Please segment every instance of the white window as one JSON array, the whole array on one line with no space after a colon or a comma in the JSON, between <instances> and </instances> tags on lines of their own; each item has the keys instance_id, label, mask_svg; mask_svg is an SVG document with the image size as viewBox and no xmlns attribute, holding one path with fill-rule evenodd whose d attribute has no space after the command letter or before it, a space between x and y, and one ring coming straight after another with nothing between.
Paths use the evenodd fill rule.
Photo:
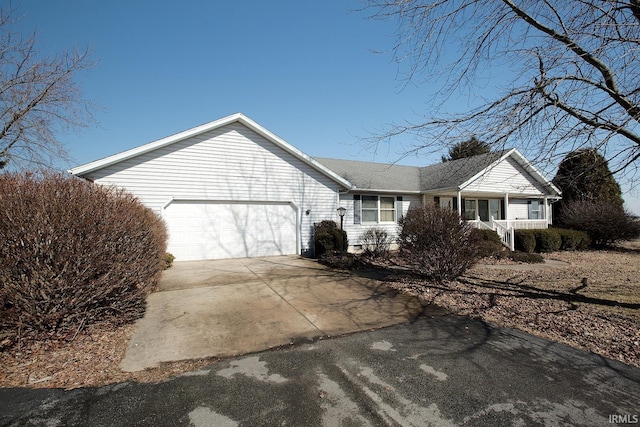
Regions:
<instances>
[{"instance_id":1,"label":"white window","mask_svg":"<svg viewBox=\"0 0 640 427\"><path fill-rule=\"evenodd\" d=\"M395 222L395 197L377 196L362 196L362 203L361 207L362 213L362 222Z\"/></svg>"},{"instance_id":2,"label":"white window","mask_svg":"<svg viewBox=\"0 0 640 427\"><path fill-rule=\"evenodd\" d=\"M395 197L380 197L380 222L395 222Z\"/></svg>"},{"instance_id":3,"label":"white window","mask_svg":"<svg viewBox=\"0 0 640 427\"><path fill-rule=\"evenodd\" d=\"M378 196L362 196L362 222L378 222Z\"/></svg>"},{"instance_id":4,"label":"white window","mask_svg":"<svg viewBox=\"0 0 640 427\"><path fill-rule=\"evenodd\" d=\"M529 203L529 212L528 219L543 219L542 210L542 205L539 200L530 200Z\"/></svg>"}]
</instances>

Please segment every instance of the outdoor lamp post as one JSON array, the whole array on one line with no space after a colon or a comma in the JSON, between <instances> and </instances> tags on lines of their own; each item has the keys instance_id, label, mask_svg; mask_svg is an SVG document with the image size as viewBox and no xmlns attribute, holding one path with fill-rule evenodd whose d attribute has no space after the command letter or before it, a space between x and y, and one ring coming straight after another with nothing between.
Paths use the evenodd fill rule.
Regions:
<instances>
[{"instance_id":1,"label":"outdoor lamp post","mask_svg":"<svg viewBox=\"0 0 640 427\"><path fill-rule=\"evenodd\" d=\"M344 252L344 244L343 225L343 220L346 213L346 208L340 206L337 210L338 214L340 217L340 252Z\"/></svg>"}]
</instances>

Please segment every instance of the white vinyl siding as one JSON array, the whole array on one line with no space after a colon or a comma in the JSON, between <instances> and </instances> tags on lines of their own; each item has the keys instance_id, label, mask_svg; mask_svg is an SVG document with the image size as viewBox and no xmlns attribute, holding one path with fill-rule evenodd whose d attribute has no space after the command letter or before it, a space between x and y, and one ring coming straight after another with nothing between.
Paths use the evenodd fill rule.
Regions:
<instances>
[{"instance_id":1,"label":"white vinyl siding","mask_svg":"<svg viewBox=\"0 0 640 427\"><path fill-rule=\"evenodd\" d=\"M507 156L507 158L478 178L463 189L466 192L481 192L498 193L542 195L546 194L544 189L539 182L521 167L513 158Z\"/></svg>"},{"instance_id":2,"label":"white vinyl siding","mask_svg":"<svg viewBox=\"0 0 640 427\"><path fill-rule=\"evenodd\" d=\"M528 219L528 205L527 200L521 199L509 199L509 220L524 220Z\"/></svg>"},{"instance_id":3,"label":"white vinyl siding","mask_svg":"<svg viewBox=\"0 0 640 427\"><path fill-rule=\"evenodd\" d=\"M361 245L361 236L364 231L372 227L384 229L395 242L398 235L398 226L397 221L406 214L409 208L421 205L422 196L418 195L403 195L399 201L399 197L395 197L395 222L384 222L372 223L370 222L354 223L354 206L359 205L354 199L354 194L348 193L340 196L340 205L348 209L344 218L344 228L348 236L350 246ZM339 226L340 220L336 213L333 218Z\"/></svg>"},{"instance_id":4,"label":"white vinyl siding","mask_svg":"<svg viewBox=\"0 0 640 427\"><path fill-rule=\"evenodd\" d=\"M340 186L336 182L243 125L237 122L175 143L87 174L89 178L100 184L121 186L134 194L146 205L161 215L172 200L233 201L261 201L290 204L296 212L298 241L303 252L313 247L311 239L313 223L333 217L337 204L336 194Z\"/></svg>"}]
</instances>

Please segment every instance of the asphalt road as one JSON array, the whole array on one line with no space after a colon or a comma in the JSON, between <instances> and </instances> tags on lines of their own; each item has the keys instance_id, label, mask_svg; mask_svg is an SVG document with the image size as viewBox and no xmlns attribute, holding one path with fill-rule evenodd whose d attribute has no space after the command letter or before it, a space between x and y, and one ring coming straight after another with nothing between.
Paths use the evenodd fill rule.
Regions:
<instances>
[{"instance_id":1,"label":"asphalt road","mask_svg":"<svg viewBox=\"0 0 640 427\"><path fill-rule=\"evenodd\" d=\"M71 390L0 389L0 424L8 426L30 425L57 426L359 426L397 425L402 426L530 426L541 425L612 426L611 421L634 421L640 413L640 370L587 353L511 330L494 328L484 323L453 316L435 316L407 324L227 359L209 367L156 384L125 383L102 387Z\"/></svg>"}]
</instances>

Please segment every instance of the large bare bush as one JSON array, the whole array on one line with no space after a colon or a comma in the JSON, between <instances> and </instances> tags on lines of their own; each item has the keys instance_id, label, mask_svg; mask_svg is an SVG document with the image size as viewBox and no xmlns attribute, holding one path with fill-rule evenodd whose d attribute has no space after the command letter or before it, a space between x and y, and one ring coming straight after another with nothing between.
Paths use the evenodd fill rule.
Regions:
<instances>
[{"instance_id":1,"label":"large bare bush","mask_svg":"<svg viewBox=\"0 0 640 427\"><path fill-rule=\"evenodd\" d=\"M138 318L143 312L145 297L152 291L163 268L166 245L166 230L163 221L131 195L122 190L107 188L59 174L7 174L0 176L0 258L0 327L5 335L48 332L63 334L86 324L99 321L108 321L118 324Z\"/></svg>"},{"instance_id":2,"label":"large bare bush","mask_svg":"<svg viewBox=\"0 0 640 427\"><path fill-rule=\"evenodd\" d=\"M628 240L632 240L640 237L640 223L627 212L606 200L600 200L596 201L588 200L576 200L562 205L562 212L560 220L564 227L582 231L588 234L591 240L592 245L597 247L608 246L620 241Z\"/></svg>"},{"instance_id":3,"label":"large bare bush","mask_svg":"<svg viewBox=\"0 0 640 427\"><path fill-rule=\"evenodd\" d=\"M419 207L411 208L399 223L401 229L398 241L402 257L420 273L435 281L440 282L453 280L461 275L475 263L478 252L471 235L471 228L469 224L461 220L460 216L453 210L440 208L434 205L429 204Z\"/></svg>"}]
</instances>

